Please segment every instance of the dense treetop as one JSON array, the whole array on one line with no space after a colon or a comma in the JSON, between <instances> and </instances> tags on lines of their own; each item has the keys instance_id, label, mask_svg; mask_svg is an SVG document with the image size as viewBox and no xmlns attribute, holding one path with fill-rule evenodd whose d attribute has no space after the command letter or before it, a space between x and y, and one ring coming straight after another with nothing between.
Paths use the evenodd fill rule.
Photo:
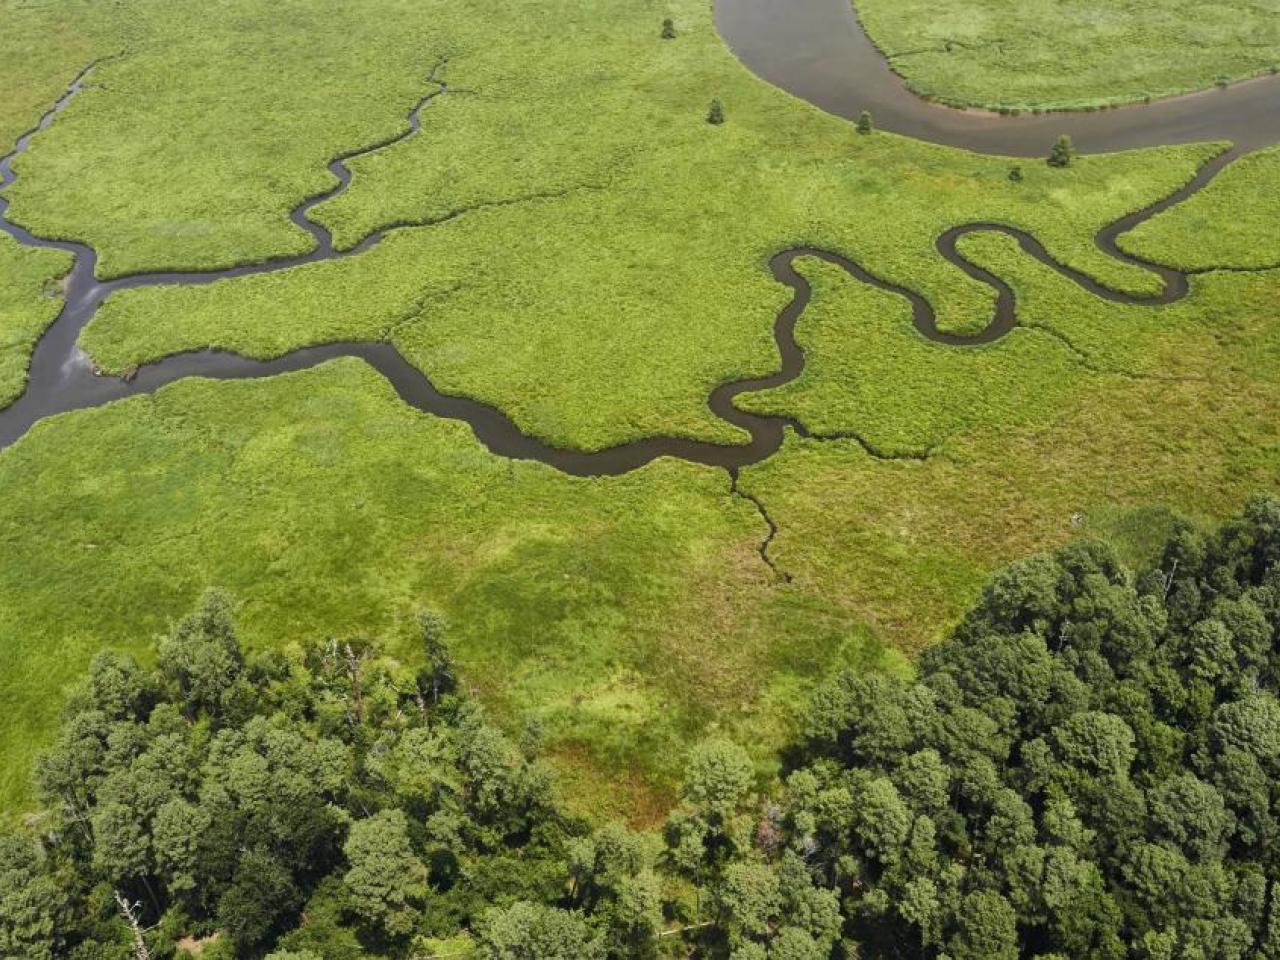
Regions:
<instances>
[{"instance_id":1,"label":"dense treetop","mask_svg":"<svg viewBox=\"0 0 1280 960\"><path fill-rule=\"evenodd\" d=\"M841 891L850 926L877 954L961 958L1068 957L1219 958L1280 957L1280 862L1276 831L1280 808L1280 649L1280 503L1260 499L1213 537L1180 527L1168 540L1157 568L1133 580L1106 548L1085 542L1019 563L996 575L953 638L924 655L917 683L846 674L822 692L806 719L801 766L787 781L783 831L813 844L807 863L823 883Z\"/></svg>"}]
</instances>

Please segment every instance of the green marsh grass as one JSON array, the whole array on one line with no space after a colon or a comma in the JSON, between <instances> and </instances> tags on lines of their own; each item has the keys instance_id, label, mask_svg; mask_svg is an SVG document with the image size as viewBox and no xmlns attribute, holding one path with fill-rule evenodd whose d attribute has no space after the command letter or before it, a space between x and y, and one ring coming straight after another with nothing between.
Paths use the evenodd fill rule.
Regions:
<instances>
[{"instance_id":1,"label":"green marsh grass","mask_svg":"<svg viewBox=\"0 0 1280 960\"><path fill-rule=\"evenodd\" d=\"M1280 266L1280 156L1280 148L1273 147L1241 157L1215 178L1204 190L1131 231L1120 242L1125 250L1146 257L1156 257L1184 269L1201 270L1218 266L1251 269Z\"/></svg>"},{"instance_id":2,"label":"green marsh grass","mask_svg":"<svg viewBox=\"0 0 1280 960\"><path fill-rule=\"evenodd\" d=\"M687 741L728 732L770 754L811 683L841 662L899 671L961 613L993 565L1087 532L1141 551L1140 510L1223 516L1278 476L1280 278L1274 273L1203 275L1186 301L1161 311L1101 303L1019 252L1006 237L973 236L962 249L1012 283L1026 327L993 347L961 353L922 342L898 301L813 265L816 295L798 329L810 366L796 384L742 403L796 416L819 432L855 432L884 452L930 452L926 461L877 461L855 441L797 440L740 479L781 528L769 551L783 581L758 556L766 523L720 471L663 460L624 478L583 480L488 455L466 427L417 414L358 361L257 383L182 382L156 395L45 422L0 459L0 700L14 720L0 731L0 802L21 809L30 760L52 728L62 687L103 644L141 649L209 583L235 590L251 646L332 631L378 635L412 658L411 613L437 605L456 621L463 676L513 729L535 713L581 806L653 819L669 799ZM936 255L934 239L954 223L993 219L1032 231L1055 256L1122 290L1152 292L1151 276L1101 256L1091 241L1099 226L1172 192L1221 144L1085 158L1063 172L1025 163L1022 182L1008 180L1009 161L854 130L750 77L716 38L705 1L508 4L501 19L475 0L366 0L358 15L336 2L223 0L198 8L155 2L29 5L0 0L24 19L25 40L0 30L0 76L42 31L63 31L18 97L0 102L0 130L28 127L86 61L121 50L20 164L14 216L43 230L95 243L105 272L216 266L302 251L311 241L286 215L304 197L333 184L324 163L336 153L395 134L436 62L451 90L425 108L421 135L355 162L352 190L314 211L345 247L389 224L410 224L359 257L201 287L153 289L115 296L85 333L84 346L108 370L204 345L271 357L301 345L347 338L389 339L442 388L496 403L530 434L589 449L659 432L727 441L744 439L705 409L718 381L774 369L773 319L791 293L770 279L767 258L793 244L828 246L931 298L947 330L985 326L992 295ZM0 323L12 336L10 385L56 303L42 293L66 263L0 246ZM1256 184L1225 179L1204 194L1206 223L1232 218ZM1155 233L1130 239L1159 259L1182 241ZM1261 216L1223 253L1238 257L1267 228ZM704 122L712 95L725 103L724 125ZM657 37L664 16L676 20L676 40Z\"/></svg>"},{"instance_id":3,"label":"green marsh grass","mask_svg":"<svg viewBox=\"0 0 1280 960\"><path fill-rule=\"evenodd\" d=\"M1280 3L1275 0L1227 0L1208 4L1191 0L998 0L960 0L942 5L925 0L855 0L856 12L872 38L912 89L921 95L958 106L981 106L1012 113L1026 110L1091 109L1170 96L1272 72L1280 60Z\"/></svg>"},{"instance_id":4,"label":"green marsh grass","mask_svg":"<svg viewBox=\"0 0 1280 960\"><path fill-rule=\"evenodd\" d=\"M22 248L7 235L0 234L0 408L5 407L20 395L26 385L29 358L35 342L57 315L62 303L56 285L58 278L70 268L71 257L59 250Z\"/></svg>"},{"instance_id":5,"label":"green marsh grass","mask_svg":"<svg viewBox=\"0 0 1280 960\"><path fill-rule=\"evenodd\" d=\"M343 360L303 373L247 382L184 381L147 396L48 420L0 457L0 697L10 718L0 731L0 801L10 808L27 803L29 765L57 718L61 690L104 644L139 652L210 583L224 586L242 600L241 623L250 648L326 634L382 637L397 655L414 659L413 613L427 607L443 610L456 626L454 645L465 681L516 731L529 715L542 720L553 753L591 757L580 800L630 813L660 807L679 777L683 745L713 729L742 732L765 761L809 683L842 657L871 665L894 662L882 645L824 600L782 592L755 550L767 531L753 504L731 494L725 472L664 459L619 479L576 479L535 463L506 461L483 450L465 424L429 417L404 406L385 381L359 361Z\"/></svg>"}]
</instances>

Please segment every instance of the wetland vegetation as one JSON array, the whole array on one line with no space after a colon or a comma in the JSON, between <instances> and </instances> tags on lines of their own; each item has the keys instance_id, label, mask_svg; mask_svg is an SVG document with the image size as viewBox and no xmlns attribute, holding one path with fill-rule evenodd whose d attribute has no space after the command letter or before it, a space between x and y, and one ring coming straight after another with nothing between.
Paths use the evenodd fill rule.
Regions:
<instances>
[{"instance_id":1,"label":"wetland vegetation","mask_svg":"<svg viewBox=\"0 0 1280 960\"><path fill-rule=\"evenodd\" d=\"M672 867L645 908L646 937L620 933L589 904L557 891L579 818L617 817L643 829L689 814L688 745L725 737L749 746L736 817L771 789L789 743L826 789L810 696L856 682L914 697L911 685L960 648L989 574L1011 561L1084 536L1135 569L1170 572L1170 529L1185 539L1274 488L1280 466L1280 249L1273 223L1278 153L1213 141L1110 153L1059 151L1050 136L1020 158L973 153L893 134L894 116L877 111L864 125L827 114L750 75L717 34L707 0L518 0L497 17L483 1L0 3L0 143L18 142L83 71L83 84L9 162L0 210L0 427L19 415L30 360L53 411L0 451L0 803L14 821L52 796L32 789L31 765L57 736L66 694L103 648L144 664L147 704L127 722L147 727L163 696L177 697L152 638L165 634L211 585L237 599L237 658L258 665L249 715L272 715L292 683L308 725L299 736L331 734L308 659L323 641L373 638L386 677L414 677L423 658L418 612L438 610L453 624L449 642L464 707L509 749L527 727L555 786L517 803L519 817L552 817L548 836L525 823L468 854L541 864L503 886L453 893L433 923L400 921L442 890L438 873L405 893L414 908L353 921L360 943L390 953L463 931L496 957L530 925L573 930L575 957L654 946L662 924L698 924L700 894L729 880L728 860ZM855 849L864 904L829 924L786 934L781 916L812 907L771 899L771 912L745 920L720 902L717 925L698 946L737 957L817 957L840 940L918 942L925 956L1075 955L1086 934L1011 890L1012 874L973 882L1000 892L1005 908L944 879L974 841L952 831L933 882L931 914L916 880ZM1101 61L1055 93L1030 50L955 45L936 73L949 98L996 86L1042 107L1132 99L1130 76ZM1191 937L1155 903L1130 899L1132 865L1097 860L1088 914L1104 947L1169 958ZM241 866L195 881L92 873L73 909L121 933L109 884L166 886L148 922L173 909L200 935L227 928L219 907ZM1194 55L1172 56L1173 32L1152 36L1132 65L1147 92L1203 87L1206 66L1234 79L1264 69L1266 30L1253 48L1230 52L1231 33L1182 38ZM275 942L307 901L319 917L354 917L330 870L349 863L346 820L328 824L315 874L285 868L277 912L240 937L244 956ZM530 443L483 445L464 418L449 421L403 402L405 376L388 381L348 341L392 350L442 394L473 398ZM1274 879L1242 863L1262 859L1252 839L1212 879L1254 914L1217 911L1196 929L1225 943L1273 936L1260 926ZM715 450L748 441L707 399L723 384L778 375L731 401L786 428L781 445L725 469ZM1220 773L1189 744L1208 737L1211 707L1240 692L1225 681L1192 704L1159 701L1157 721L1189 737L1182 755L1206 784ZM590 475L622 443L697 442L616 476ZM229 353L284 362L319 343L337 358L267 377L277 368L233 368ZM338 734L334 763L359 771L384 730ZM786 871L783 848L735 852L753 860L731 882L772 889L757 869ZM1057 829L1041 818L1050 782L987 784L1025 794L1033 831ZM1103 556L1092 575L1147 604L1153 592ZM860 1L858 11L885 50L908 22ZM935 12L914 18L918 47L949 39L957 16ZM1169 742L1133 768L1141 791L1170 774ZM3 870L59 869L93 853L82 847ZM249 379L191 378L155 389L147 377L173 368ZM184 802L195 803L208 742L194 743ZM140 395L105 403L114 376L138 373ZM839 755L892 780L899 757ZM1106 687L1086 709L1121 711L1132 690ZM398 806L339 784L324 801ZM782 319L792 310L796 356L784 377ZM1082 56L1060 11L1060 66ZM854 876L832 863L815 889L840 890ZM433 865L422 823L409 828L413 856ZM1044 42L1021 18L1002 23L1007 38ZM1161 18L1199 23L1177 0L1160 3ZM1147 622L1161 644L1194 623ZM553 451L592 451L583 469L565 467ZM953 829L986 836L974 808ZM1123 3L1092 3L1113 18L1136 17ZM516 912L482 922L482 900ZM59 390L85 390L85 402L58 406ZM1237 593L1270 589L1240 572ZM1141 655L1167 681L1165 653ZM1008 955L1010 902L1021 943Z\"/></svg>"},{"instance_id":2,"label":"wetland vegetation","mask_svg":"<svg viewBox=\"0 0 1280 960\"><path fill-rule=\"evenodd\" d=\"M362 640L289 641L248 656L238 641L233 598L214 591L160 636L143 666L130 656L101 650L71 690L56 738L34 766L44 818L0 837L0 947L17 957L168 957L184 942L208 959L265 955L273 960L440 957L480 960L594 960L699 956L754 960L945 956L961 960L1163 957L1275 958L1280 955L1280 804L1274 788L1280 744L1280 594L1280 500L1261 497L1216 532L1176 523L1150 566L1134 575L1107 546L1084 540L998 571L951 636L928 651L910 678L847 667L822 684L801 711L782 782L762 783L746 751L723 737L700 742L684 755L679 802L653 831L571 816L560 803L537 723L504 735L460 684L448 623L429 610L414 618L415 667Z\"/></svg>"},{"instance_id":3,"label":"wetland vegetation","mask_svg":"<svg viewBox=\"0 0 1280 960\"><path fill-rule=\"evenodd\" d=\"M1272 0L1234 0L1206 5L1189 0L1161 0L1156 4L1135 0L1036 0L1015 4L992 0L962 0L941 10L922 0L856 0L855 8L871 36L915 93L948 103L1008 110L1089 109L1183 94L1274 72L1280 65L1280 7Z\"/></svg>"}]
</instances>

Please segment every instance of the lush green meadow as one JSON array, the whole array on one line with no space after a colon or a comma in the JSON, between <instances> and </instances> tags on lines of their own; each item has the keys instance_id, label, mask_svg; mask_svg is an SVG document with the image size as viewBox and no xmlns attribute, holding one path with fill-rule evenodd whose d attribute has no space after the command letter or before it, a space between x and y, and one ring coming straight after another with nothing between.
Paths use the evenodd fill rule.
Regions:
<instances>
[{"instance_id":1,"label":"lush green meadow","mask_svg":"<svg viewBox=\"0 0 1280 960\"><path fill-rule=\"evenodd\" d=\"M1028 258L1007 238L985 235L965 239L961 251L1014 285L1023 328L994 346L963 351L927 343L911 328L906 303L819 263L801 264L816 293L796 332L810 359L802 377L783 389L742 398L743 407L793 416L831 440L799 438L740 478L780 529L761 559L767 522L722 471L663 460L619 479L578 479L488 454L465 427L406 409L382 379L355 360L268 381L177 384L154 397L57 417L0 455L0 667L2 803L21 809L30 758L54 726L61 689L102 645L140 645L212 583L235 591L248 645L308 638L318 630L375 637L410 658L412 613L433 605L456 619L463 677L511 728L538 717L577 804L652 819L664 811L687 742L718 730L755 744L765 766L808 688L841 665L894 670L953 625L995 565L1087 532L1140 556L1174 510L1207 519L1232 513L1252 491L1275 488L1280 458L1280 272L1215 272L1196 279L1189 299L1162 310L1106 304ZM986 157L881 134L866 136L749 76L716 37L706 0L516 1L499 17L478 0L220 1L195 9L145 0L86 6L0 3L25 32L0 32L0 82L23 93L0 101L0 131L25 129L89 59L119 53L18 164L12 214L37 230L94 243L104 275L173 268L209 269L309 250L287 211L333 183L324 166L333 155L395 135L434 74L449 88L424 108L420 135L354 162L351 190L313 211L343 247L396 225L379 245L348 258L202 286L129 290L109 300L81 341L107 371L206 345L268 358L302 345L346 339L389 339L442 389L496 404L527 432L564 446L597 448L656 433L741 441L705 404L717 382L777 367L771 326L791 292L771 281L767 258L795 244L829 247L930 298L947 330L984 327L993 294L936 255L935 237L958 222L994 220L1033 232L1056 257L1121 290L1152 293L1152 276L1104 257L1091 242L1097 228L1178 188L1220 143L1084 158L1066 169ZM1205 267L1271 264L1268 205L1280 172L1261 154L1125 241L1145 255ZM67 263L0 243L0 398L19 390L31 344L58 302L45 294ZM34 73L20 65L40 31L61 31ZM724 102L726 124L703 122L712 96ZM664 16L674 17L677 39L658 38Z\"/></svg>"},{"instance_id":2,"label":"lush green meadow","mask_svg":"<svg viewBox=\"0 0 1280 960\"><path fill-rule=\"evenodd\" d=\"M856 12L873 40L912 89L921 95L956 105L1019 109L1080 109L1170 96L1272 72L1280 63L1280 5L1274 0L1230 0L1209 4L1191 0L1038 0L1014 4L999 0L962 0L941 6L924 0L855 0Z\"/></svg>"},{"instance_id":3,"label":"lush green meadow","mask_svg":"<svg viewBox=\"0 0 1280 960\"><path fill-rule=\"evenodd\" d=\"M1066 362L1060 343L1032 329L959 361L922 364L897 342L864 354L847 334L848 315L813 308L802 322L801 339L837 354L779 394L794 396L794 404L767 395L753 400L753 406L787 408L818 432L855 431L869 442L928 456L887 461L874 458L855 440L792 439L776 457L745 471L741 487L764 501L780 531L770 553L795 588L831 597L901 649L918 649L937 640L931 624L953 622L987 570L1008 559L1085 534L1109 540L1133 563L1151 562L1147 551L1166 528L1171 511L1198 518L1222 517L1258 489L1274 489L1280 470L1280 334L1275 324L1280 274L1216 273L1197 280L1192 299L1163 311L1101 313L1093 331L1063 324L1069 336L1097 352L1089 364L1115 363L1115 373ZM1009 251L1005 260L983 258L1015 284L1028 323L1058 321L1060 304L1075 290L1053 273ZM1107 349L1103 324L1140 323L1150 317L1144 358L1127 371ZM811 270L826 295L846 304L865 294L825 268ZM1040 381L1029 386L1021 369L1032 362ZM929 383L926 371L939 371L941 383Z\"/></svg>"},{"instance_id":4,"label":"lush green meadow","mask_svg":"<svg viewBox=\"0 0 1280 960\"><path fill-rule=\"evenodd\" d=\"M0 32L0 80L5 94L0 99L0 155L5 154L20 134L33 127L38 118L60 97L73 76L94 59L116 52L131 34L127 15L114 10L107 12L102 5L89 0L67 0L63 3L21 3L9 1L2 8L4 30Z\"/></svg>"},{"instance_id":5,"label":"lush green meadow","mask_svg":"<svg viewBox=\"0 0 1280 960\"><path fill-rule=\"evenodd\" d=\"M797 242L854 252L884 276L922 290L937 304L944 327L974 329L987 325L991 292L937 258L933 238L953 223L986 215L1032 229L1065 259L1088 270L1101 260L1089 239L1101 224L1180 185L1212 148L1192 147L1152 156L1128 155L1088 161L1055 181L1044 167L1021 184L1009 184L1006 163L886 137L858 138L837 122L807 110L800 115L831 134L830 154L810 170L756 171L745 191L735 179L745 166L770 166L786 155L787 131L766 114L712 129L690 103L689 168L671 190L664 185L679 168L655 155L651 175L602 190L480 211L430 229L400 231L361 257L194 288L157 288L124 292L110 301L84 334L85 347L110 370L184 349L214 344L264 358L305 343L351 338L389 338L444 391L471 395L502 407L526 431L558 444L596 448L659 432L733 441L739 437L706 409L706 396L717 383L745 372L766 372L776 364L771 325L790 292L774 283L763 264L771 253ZM1098 271L1120 286L1131 274L1118 269ZM1151 277L1134 270L1129 288L1145 289ZM902 225L898 233L882 230L883 217ZM918 184L919 193L894 188L901 182ZM794 142L812 142L798 129ZM433 169L427 156L417 168Z\"/></svg>"},{"instance_id":6,"label":"lush green meadow","mask_svg":"<svg viewBox=\"0 0 1280 960\"><path fill-rule=\"evenodd\" d=\"M540 465L503 460L483 450L465 425L423 415L404 406L381 378L358 361L339 361L314 371L245 383L183 382L156 395L48 421L0 459L0 538L5 558L0 573L0 696L12 709L0 737L6 803L22 798L30 759L58 712L56 693L103 643L136 648L210 583L225 586L245 601L240 615L246 643L312 637L320 631L382 638L393 652L416 652L413 616L419 609L440 608L458 624L457 649L465 679L516 728L530 716L542 721L556 755L580 775L584 803L598 800L593 778L615 779L613 797L634 811L659 810L682 760L681 745L709 725L768 734L794 699L795 679L816 678L842 660L876 664L889 655L823 598L782 590L756 551L767 530L754 505L731 494L725 472L666 460L618 479L573 479Z\"/></svg>"},{"instance_id":7,"label":"lush green meadow","mask_svg":"<svg viewBox=\"0 0 1280 960\"><path fill-rule=\"evenodd\" d=\"M1128 251L1148 258L1155 257L1186 270L1204 270L1220 267L1252 269L1280 266L1280 198L1275 184L1280 183L1280 150L1273 147L1246 155L1227 168L1205 190L1138 227L1124 237L1120 245Z\"/></svg>"},{"instance_id":8,"label":"lush green meadow","mask_svg":"<svg viewBox=\"0 0 1280 960\"><path fill-rule=\"evenodd\" d=\"M410 3L388 0L368 5L367 16L348 16L349 4L229 2L196 6L143 1L93 11L87 18L95 27L89 55L70 44L53 59L62 66L58 87L42 82L39 89L46 105L88 60L104 57L74 107L14 165L20 179L11 190L15 218L43 235L76 237L100 250L99 273L105 277L163 267L208 269L309 250L314 240L286 218L289 210L302 196L322 190L332 181L324 165L333 154L394 133L444 44ZM51 29L80 31L79 6L71 6ZM4 63L20 87L27 58L19 52Z\"/></svg>"},{"instance_id":9,"label":"lush green meadow","mask_svg":"<svg viewBox=\"0 0 1280 960\"><path fill-rule=\"evenodd\" d=\"M430 229L401 230L360 258L197 288L147 289L114 297L85 335L85 346L105 369L118 371L171 352L210 345L267 357L307 343L348 338L389 338L444 389L500 404L524 430L557 443L595 448L660 431L730 441L736 434L705 411L705 396L720 380L773 366L771 323L786 295L761 267L768 255L791 243L812 243L853 253L887 277L930 295L946 328L981 328L990 309L989 291L937 259L933 238L948 226L971 219L1001 220L1035 232L1057 256L1123 290L1151 292L1151 276L1100 255L1090 241L1098 227L1180 186L1215 148L1199 146L1090 159L1062 172L1027 163L1023 182L1008 181L1009 162L885 136L866 137L750 77L720 43L703 0L680 3L676 41L661 41L654 27L666 6L610 3L607 14L540 2L511 6L499 30L479 7L461 1L438 4L431 34L377 67L396 75L359 73L362 94L259 102L281 85L306 89L327 64L298 43L296 55L236 63L245 78L228 92L202 75L171 74L182 95L142 85L167 67L133 55L99 67L101 83L22 158L14 216L42 230L90 239L102 253L101 271L208 267L298 252L311 242L284 213L327 182L326 158L397 131L439 57L450 91L425 107L422 135L353 162L353 188L314 212L346 247L386 224L441 222ZM202 123L171 150L147 138L111 137L125 114L162 128L178 102L198 110ZM296 21L259 13L244 49L294 30L349 48L318 11ZM218 31L200 31L197 47L154 12L157 58L206 60ZM724 101L731 122L716 128L702 121L712 95ZM391 0L378 0L383 32L407 15ZM225 20L261 8L254 0L228 0ZM210 112L199 101L217 96L220 107ZM290 149L275 149L282 129Z\"/></svg>"},{"instance_id":10,"label":"lush green meadow","mask_svg":"<svg viewBox=\"0 0 1280 960\"><path fill-rule=\"evenodd\" d=\"M27 381L28 360L35 342L56 316L62 301L57 295L56 280L70 268L71 257L59 251L23 248L6 235L0 234L0 408L6 406L20 395Z\"/></svg>"}]
</instances>

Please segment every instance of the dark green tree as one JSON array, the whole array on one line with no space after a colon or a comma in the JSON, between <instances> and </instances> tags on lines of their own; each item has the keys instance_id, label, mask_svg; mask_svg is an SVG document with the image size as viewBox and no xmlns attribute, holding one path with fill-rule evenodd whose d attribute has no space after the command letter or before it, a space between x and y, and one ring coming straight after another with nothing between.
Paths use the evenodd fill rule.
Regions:
<instances>
[{"instance_id":1,"label":"dark green tree","mask_svg":"<svg viewBox=\"0 0 1280 960\"><path fill-rule=\"evenodd\" d=\"M215 715L222 713L233 700L244 664L234 627L231 598L222 591L210 590L203 597L196 611L180 620L160 643L157 652L157 664L162 674L178 688L180 702L185 704L188 714L193 716L203 710Z\"/></svg>"},{"instance_id":2,"label":"dark green tree","mask_svg":"<svg viewBox=\"0 0 1280 960\"><path fill-rule=\"evenodd\" d=\"M428 892L426 869L413 851L408 834L408 821L400 810L387 810L353 823L343 850L350 865L344 877L353 909L369 924L392 938L403 937L412 932Z\"/></svg>"},{"instance_id":3,"label":"dark green tree","mask_svg":"<svg viewBox=\"0 0 1280 960\"><path fill-rule=\"evenodd\" d=\"M995 892L975 891L965 896L956 917L956 930L949 942L949 955L957 960L1016 960L1019 956L1016 913L1007 900Z\"/></svg>"},{"instance_id":4,"label":"dark green tree","mask_svg":"<svg viewBox=\"0 0 1280 960\"><path fill-rule=\"evenodd\" d=\"M533 740L518 746L457 689L438 619L424 621L425 672L380 657L374 644L337 640L245 660L234 637L227 600L215 597L171 630L154 671L116 654L101 654L70 698L57 738L36 766L43 815L0 833L0 957L116 958L137 944L159 958L183 935L223 934L205 952L218 960L282 951L341 960L407 952L472 937L482 958L644 958L680 952L736 960L826 960L843 950L877 960L963 958L1146 960L1199 957L1280 960L1280 697L1280 501L1262 498L1215 532L1176 523L1155 567L1132 576L1107 545L1082 541L999 571L951 637L925 651L912 678L845 669L822 686L801 718L784 777L761 798L751 757L728 741L709 741L691 752L679 803L658 839L612 823L591 831L560 809Z\"/></svg>"},{"instance_id":5,"label":"dark green tree","mask_svg":"<svg viewBox=\"0 0 1280 960\"><path fill-rule=\"evenodd\" d=\"M488 960L603 960L605 955L602 941L579 913L527 902L518 902L507 908L490 910L479 927L480 955Z\"/></svg>"},{"instance_id":6,"label":"dark green tree","mask_svg":"<svg viewBox=\"0 0 1280 960\"><path fill-rule=\"evenodd\" d=\"M434 611L423 611L417 616L426 663L423 681L433 703L438 703L441 695L452 690L456 679L456 668L447 638L447 623L442 615Z\"/></svg>"},{"instance_id":7,"label":"dark green tree","mask_svg":"<svg viewBox=\"0 0 1280 960\"><path fill-rule=\"evenodd\" d=\"M34 839L13 835L0 835L0 956L38 960L50 960L61 955L66 947L73 907L72 898L64 887L66 880L55 875L45 853Z\"/></svg>"},{"instance_id":8,"label":"dark green tree","mask_svg":"<svg viewBox=\"0 0 1280 960\"><path fill-rule=\"evenodd\" d=\"M218 899L216 915L219 927L241 952L247 953L266 942L270 936L296 920L294 913L302 904L301 893L291 873L278 858L265 850L249 849L241 855L233 880Z\"/></svg>"},{"instance_id":9,"label":"dark green tree","mask_svg":"<svg viewBox=\"0 0 1280 960\"><path fill-rule=\"evenodd\" d=\"M1047 161L1050 166L1058 168L1065 168L1073 162L1075 155L1074 147L1070 137L1062 134L1058 139L1051 151Z\"/></svg>"},{"instance_id":10,"label":"dark green tree","mask_svg":"<svg viewBox=\"0 0 1280 960\"><path fill-rule=\"evenodd\" d=\"M715 890L715 904L718 924L727 936L731 945L740 945L743 941L756 940L762 941L767 938L783 905L782 893L778 876L762 862L741 861L729 864Z\"/></svg>"}]
</instances>

